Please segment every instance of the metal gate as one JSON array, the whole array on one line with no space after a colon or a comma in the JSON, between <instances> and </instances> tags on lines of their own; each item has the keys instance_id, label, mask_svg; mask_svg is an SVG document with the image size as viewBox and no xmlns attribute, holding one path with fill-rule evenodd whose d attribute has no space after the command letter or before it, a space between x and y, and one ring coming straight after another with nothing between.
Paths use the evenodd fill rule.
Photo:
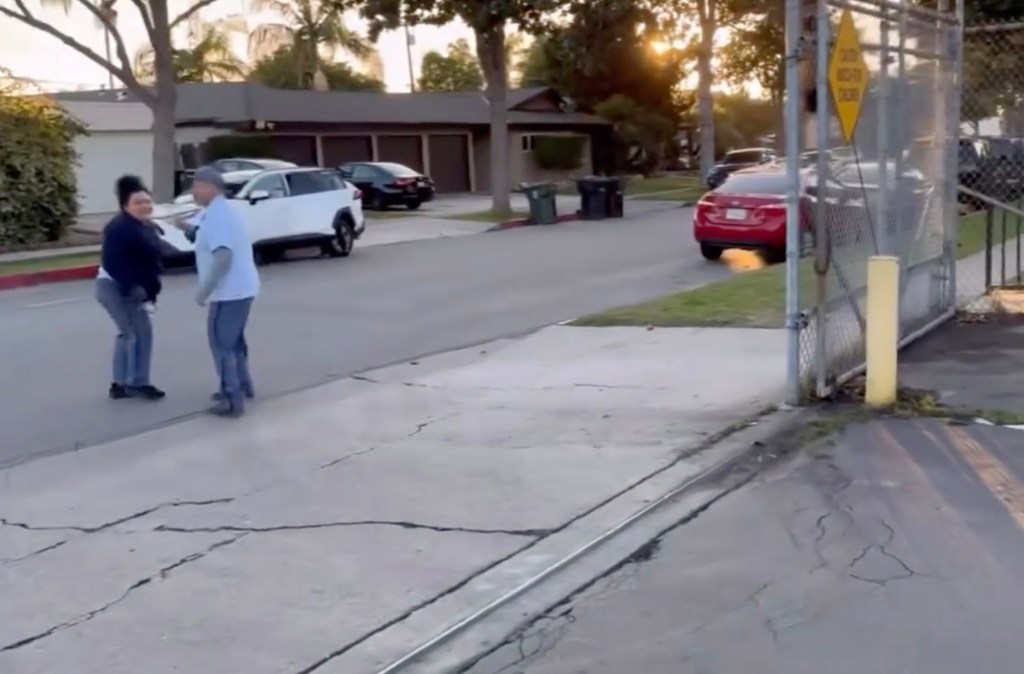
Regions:
<instances>
[{"instance_id":1,"label":"metal gate","mask_svg":"<svg viewBox=\"0 0 1024 674\"><path fill-rule=\"evenodd\" d=\"M868 259L875 255L895 256L900 262L900 337L904 345L951 317L956 308L957 243L957 154L960 120L958 83L962 34L960 13L941 0L938 12L903 0L788 0L787 5L787 62L786 159L789 176L789 254L787 264L788 387L793 401L830 395L836 386L862 371L865 358L865 308Z\"/></svg>"}]
</instances>

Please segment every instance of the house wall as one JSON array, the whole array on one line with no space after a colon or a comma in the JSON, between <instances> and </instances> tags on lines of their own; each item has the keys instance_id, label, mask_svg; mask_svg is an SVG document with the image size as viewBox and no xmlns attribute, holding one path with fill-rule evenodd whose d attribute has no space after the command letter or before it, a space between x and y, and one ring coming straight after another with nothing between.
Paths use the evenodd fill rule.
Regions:
<instances>
[{"instance_id":1,"label":"house wall","mask_svg":"<svg viewBox=\"0 0 1024 674\"><path fill-rule=\"evenodd\" d=\"M514 131L509 132L509 157L510 181L514 190L522 182L564 182L593 173L592 146L592 139L589 134L576 131ZM578 169L570 171L550 171L542 169L533 162L532 153L528 150L524 150L524 137L534 135L559 135L578 136L584 138L586 142L582 152L581 165ZM490 193L490 136L485 132L474 134L473 149L477 192Z\"/></svg>"}]
</instances>

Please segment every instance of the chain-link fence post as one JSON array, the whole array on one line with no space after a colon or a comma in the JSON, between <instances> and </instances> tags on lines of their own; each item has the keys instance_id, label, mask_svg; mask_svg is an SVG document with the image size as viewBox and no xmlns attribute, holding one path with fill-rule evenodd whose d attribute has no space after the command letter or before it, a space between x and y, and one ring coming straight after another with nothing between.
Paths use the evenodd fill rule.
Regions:
<instances>
[{"instance_id":1,"label":"chain-link fence post","mask_svg":"<svg viewBox=\"0 0 1024 674\"><path fill-rule=\"evenodd\" d=\"M815 389L818 396L826 395L828 369L828 298L827 277L829 261L830 234L827 228L826 200L819 195L815 203L815 252L814 256L815 294ZM829 16L829 8L825 0L817 0L817 13L816 78L818 122L816 146L818 150L816 172L816 183L823 194L827 187L831 172L828 152L831 95L828 80L828 72L831 41L831 22Z\"/></svg>"},{"instance_id":2,"label":"chain-link fence post","mask_svg":"<svg viewBox=\"0 0 1024 674\"><path fill-rule=\"evenodd\" d=\"M801 0L786 0L785 7L786 68L785 75L786 94L785 101L785 135L787 183L786 207L787 213L786 246L786 296L785 323L787 331L787 354L786 397L789 404L797 405L801 403L800 344L801 328L799 278L801 226L800 217L800 181L798 160L800 147L800 108Z\"/></svg>"}]
</instances>

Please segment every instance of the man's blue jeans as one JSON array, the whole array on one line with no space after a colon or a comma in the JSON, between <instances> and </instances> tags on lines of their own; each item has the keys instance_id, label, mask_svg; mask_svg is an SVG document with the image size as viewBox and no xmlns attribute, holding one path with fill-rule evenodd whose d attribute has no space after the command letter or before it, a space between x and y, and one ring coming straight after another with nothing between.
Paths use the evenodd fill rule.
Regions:
<instances>
[{"instance_id":1,"label":"man's blue jeans","mask_svg":"<svg viewBox=\"0 0 1024 674\"><path fill-rule=\"evenodd\" d=\"M244 397L252 394L253 386L248 366L248 349L245 337L245 330L253 300L249 298L245 299L210 303L208 317L208 335L211 352L220 381L220 393L237 409L242 409Z\"/></svg>"}]
</instances>

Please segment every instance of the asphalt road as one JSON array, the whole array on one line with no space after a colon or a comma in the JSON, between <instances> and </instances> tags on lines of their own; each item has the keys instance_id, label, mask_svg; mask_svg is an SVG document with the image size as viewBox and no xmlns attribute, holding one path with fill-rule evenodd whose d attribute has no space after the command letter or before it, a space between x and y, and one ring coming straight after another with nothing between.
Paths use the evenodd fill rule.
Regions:
<instances>
[{"instance_id":1,"label":"asphalt road","mask_svg":"<svg viewBox=\"0 0 1024 674\"><path fill-rule=\"evenodd\" d=\"M513 335L601 309L642 300L729 275L727 268L703 261L689 234L690 211L675 209L631 220L583 223L361 248L347 260L305 259L263 268L263 292L256 305L249 332L254 374L260 397L274 396L391 363ZM156 320L154 382L168 390L168 398L158 403L106 400L113 327L92 297L92 283L86 282L0 293L0 387L0 466L9 466L37 456L75 449L135 433L203 411L216 384L204 334L205 315L193 302L194 277L182 275L168 277Z\"/></svg>"},{"instance_id":2,"label":"asphalt road","mask_svg":"<svg viewBox=\"0 0 1024 674\"><path fill-rule=\"evenodd\" d=\"M1024 600L1024 572L1019 562L1024 552L1024 477L1023 432L991 426L955 426L933 419L914 421L888 419L850 428L836 439L804 453L782 470L764 475L658 538L627 562L568 599L465 672L469 674L823 674L952 674L1019 671L1024 653L1018 619Z\"/></svg>"}]
</instances>

